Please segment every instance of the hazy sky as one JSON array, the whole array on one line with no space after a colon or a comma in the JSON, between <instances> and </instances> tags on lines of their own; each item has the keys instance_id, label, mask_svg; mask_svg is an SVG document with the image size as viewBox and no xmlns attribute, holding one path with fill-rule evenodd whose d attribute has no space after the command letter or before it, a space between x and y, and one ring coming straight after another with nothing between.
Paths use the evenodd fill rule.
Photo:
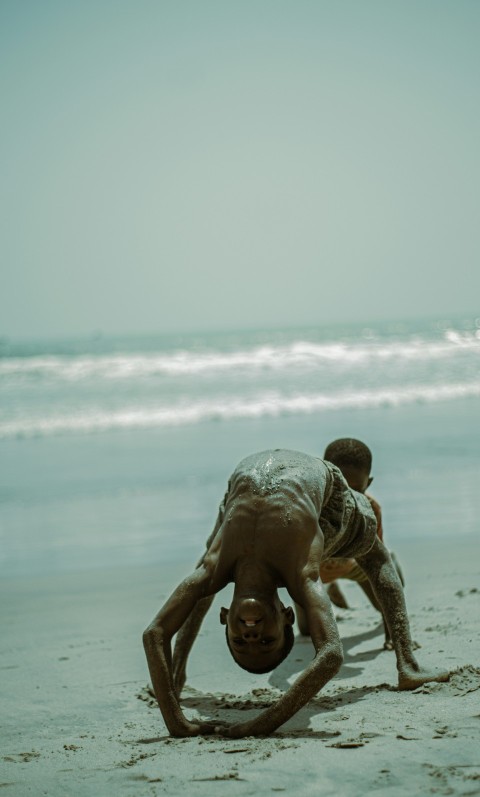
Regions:
<instances>
[{"instance_id":1,"label":"hazy sky","mask_svg":"<svg viewBox=\"0 0 480 797\"><path fill-rule=\"evenodd\" d=\"M480 106L480 2L474 0L113 0L2 0L0 7L1 174L0 287L0 334L16 337L103 332L138 332L323 323L477 312L480 293Z\"/></svg>"}]
</instances>

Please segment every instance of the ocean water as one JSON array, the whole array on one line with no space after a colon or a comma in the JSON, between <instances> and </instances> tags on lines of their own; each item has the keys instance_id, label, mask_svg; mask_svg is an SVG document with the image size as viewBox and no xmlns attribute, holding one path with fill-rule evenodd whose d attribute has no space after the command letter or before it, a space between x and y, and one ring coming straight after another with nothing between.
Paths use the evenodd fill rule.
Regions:
<instances>
[{"instance_id":1,"label":"ocean water","mask_svg":"<svg viewBox=\"0 0 480 797\"><path fill-rule=\"evenodd\" d=\"M2 450L0 488L0 567L4 576L196 559L211 528L229 474L241 456L269 447L292 447L322 456L325 445L337 436L356 436L369 443L374 455L372 492L382 503L389 544L410 537L478 533L480 506L480 319L468 318L375 325L174 336L109 338L97 335L90 339L31 342L0 341L0 446Z\"/></svg>"}]
</instances>

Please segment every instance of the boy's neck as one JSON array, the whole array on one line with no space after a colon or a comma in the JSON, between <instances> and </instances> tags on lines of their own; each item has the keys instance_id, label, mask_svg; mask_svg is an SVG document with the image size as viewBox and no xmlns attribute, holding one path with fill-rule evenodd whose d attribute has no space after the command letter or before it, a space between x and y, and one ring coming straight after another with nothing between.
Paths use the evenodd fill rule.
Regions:
<instances>
[{"instance_id":1,"label":"boy's neck","mask_svg":"<svg viewBox=\"0 0 480 797\"><path fill-rule=\"evenodd\" d=\"M253 598L260 598L264 600L270 600L277 595L277 589L278 583L277 579L268 567L263 564L251 561L246 558L237 561L234 573L234 598L238 599Z\"/></svg>"}]
</instances>

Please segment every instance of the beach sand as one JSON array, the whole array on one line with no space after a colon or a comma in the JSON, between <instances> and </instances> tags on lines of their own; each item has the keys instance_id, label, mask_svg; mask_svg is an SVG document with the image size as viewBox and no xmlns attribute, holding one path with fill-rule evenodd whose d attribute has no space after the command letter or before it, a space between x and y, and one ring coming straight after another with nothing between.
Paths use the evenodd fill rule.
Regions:
<instances>
[{"instance_id":1,"label":"beach sand","mask_svg":"<svg viewBox=\"0 0 480 797\"><path fill-rule=\"evenodd\" d=\"M471 535L438 541L406 542L395 548L405 570L407 598L414 638L422 645L417 657L427 666L444 666L453 672L450 683L426 685L413 693L397 692L394 654L382 651L382 630L377 616L355 584L341 582L352 609L336 610L346 658L340 673L317 697L271 737L228 740L219 737L171 739L148 691L148 673L141 642L142 630L183 575L189 571L190 563L151 568L137 567L26 579L5 579L1 596L2 627L1 652L2 732L0 762L0 787L4 795L51 795L79 797L98 795L217 794L245 795L285 792L307 795L419 794L480 795L480 640L477 625L480 605L479 544ZM186 713L234 722L252 715L275 699L312 657L310 640L298 637L289 658L270 675L254 676L240 670L229 656L218 620L219 605L229 603L228 589L214 603L192 653L183 700Z\"/></svg>"}]
</instances>

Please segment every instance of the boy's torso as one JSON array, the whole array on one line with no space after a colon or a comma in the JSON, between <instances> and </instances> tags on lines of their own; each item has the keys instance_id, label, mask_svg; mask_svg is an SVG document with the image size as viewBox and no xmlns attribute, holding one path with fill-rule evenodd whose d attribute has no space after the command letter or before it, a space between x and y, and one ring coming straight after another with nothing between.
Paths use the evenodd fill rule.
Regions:
<instances>
[{"instance_id":1,"label":"boy's torso","mask_svg":"<svg viewBox=\"0 0 480 797\"><path fill-rule=\"evenodd\" d=\"M309 556L317 549L321 557L322 541L318 520L324 498L329 488L329 473L323 461L298 452L279 449L259 453L247 458L240 463L232 475L223 507L223 522L221 528L221 547L220 562L223 567L232 567L238 559L247 558L259 560L280 571Z\"/></svg>"},{"instance_id":2,"label":"boy's torso","mask_svg":"<svg viewBox=\"0 0 480 797\"><path fill-rule=\"evenodd\" d=\"M217 541L218 551L218 566L222 572L231 570L239 559L246 558L264 562L279 571L297 569L314 558L320 569L321 559L358 547L356 540L358 522L371 527L371 518L365 522L362 500L356 498L335 466L300 452L279 449L254 454L241 462L232 475L222 508L223 520Z\"/></svg>"}]
</instances>

